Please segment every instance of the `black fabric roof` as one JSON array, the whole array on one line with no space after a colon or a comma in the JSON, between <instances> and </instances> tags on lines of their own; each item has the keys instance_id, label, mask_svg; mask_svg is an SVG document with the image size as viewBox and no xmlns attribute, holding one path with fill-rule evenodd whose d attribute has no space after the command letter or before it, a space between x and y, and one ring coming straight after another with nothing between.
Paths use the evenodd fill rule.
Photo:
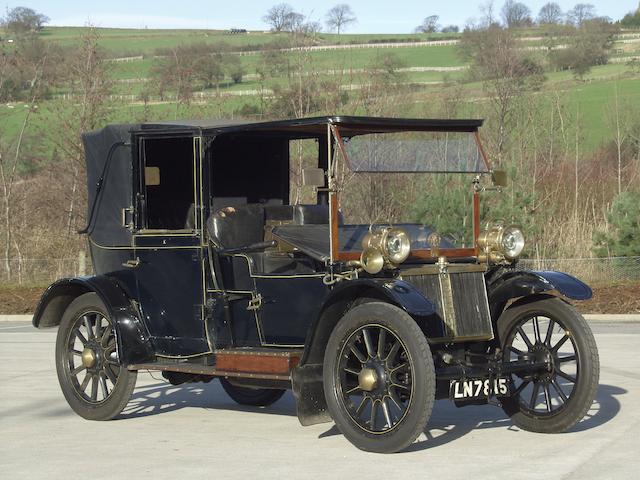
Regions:
<instances>
[{"instance_id":1,"label":"black fabric roof","mask_svg":"<svg viewBox=\"0 0 640 480\"><path fill-rule=\"evenodd\" d=\"M340 116L323 116L319 117L261 122L242 120L233 121L225 120L208 120L174 121L147 123L140 125L140 131L188 130L205 134L252 132L290 133L294 136L306 135L313 136L326 134L326 125L331 124L339 126L343 136L355 135L364 133L398 131L406 130L476 132L484 121L480 119L417 119L378 117Z\"/></svg>"}]
</instances>

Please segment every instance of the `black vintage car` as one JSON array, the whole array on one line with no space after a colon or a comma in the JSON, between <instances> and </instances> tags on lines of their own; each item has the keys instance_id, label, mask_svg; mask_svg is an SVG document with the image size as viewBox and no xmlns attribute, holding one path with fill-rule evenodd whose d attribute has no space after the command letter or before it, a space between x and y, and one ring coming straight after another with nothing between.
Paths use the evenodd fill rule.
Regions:
<instances>
[{"instance_id":1,"label":"black vintage car","mask_svg":"<svg viewBox=\"0 0 640 480\"><path fill-rule=\"evenodd\" d=\"M561 432L578 423L590 408L598 385L599 365L596 343L586 321L567 301L591 298L590 287L563 272L518 270L515 266L525 244L521 229L497 220L480 225L480 196L505 184L504 174L490 169L478 135L482 120L431 120L333 116L268 122L208 122L113 125L84 135L88 181L88 222L86 228L95 275L56 281L43 294L32 322L38 328L58 326L56 365L62 391L72 409L86 419L107 420L117 416L128 403L139 370L159 370L173 384L219 379L226 392L240 404L262 406L276 402L287 389L293 389L300 421L304 425L334 420L341 432L359 449L392 453L409 446L426 427L435 399L449 398L460 406L489 402L501 406L519 428L539 432ZM463 178L469 203L461 220L469 235L454 235L408 214L417 198ZM453 215L453 209L445 205L430 218Z\"/></svg>"}]
</instances>

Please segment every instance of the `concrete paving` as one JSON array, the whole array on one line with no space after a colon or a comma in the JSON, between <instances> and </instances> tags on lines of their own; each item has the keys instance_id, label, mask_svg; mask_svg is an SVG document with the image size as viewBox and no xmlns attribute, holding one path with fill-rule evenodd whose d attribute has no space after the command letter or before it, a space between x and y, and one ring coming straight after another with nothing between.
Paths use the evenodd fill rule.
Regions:
<instances>
[{"instance_id":1,"label":"concrete paving","mask_svg":"<svg viewBox=\"0 0 640 480\"><path fill-rule=\"evenodd\" d=\"M159 374L140 374L133 398L120 419L108 422L89 422L72 413L59 390L54 364L55 330L36 331L25 321L0 324L0 478L38 478L57 479L75 477L95 479L132 478L140 479L189 478L362 478L385 479L407 478L576 479L638 479L640 440L640 324L599 322L593 325L600 352L602 368L598 395L587 417L568 433L556 435L528 433L513 426L500 408L492 406L457 408L447 401L438 401L425 433L405 452L393 455L368 454L355 449L331 423L302 428L297 421L293 399L290 392L270 408L258 409L239 407L226 396L218 382L173 387L162 380Z\"/></svg>"}]
</instances>

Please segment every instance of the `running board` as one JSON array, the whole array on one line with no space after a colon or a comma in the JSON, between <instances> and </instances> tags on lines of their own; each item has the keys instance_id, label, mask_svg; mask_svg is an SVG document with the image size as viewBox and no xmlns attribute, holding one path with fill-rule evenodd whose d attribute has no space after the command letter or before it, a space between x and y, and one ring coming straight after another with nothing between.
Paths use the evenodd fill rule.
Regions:
<instances>
[{"instance_id":1,"label":"running board","mask_svg":"<svg viewBox=\"0 0 640 480\"><path fill-rule=\"evenodd\" d=\"M208 365L180 360L161 359L157 362L128 365L128 370L144 370L167 371L212 376L246 378L268 380L289 381L291 377L290 372L299 362L302 355L302 349L290 350L283 350L251 348L235 348L214 351L213 359L216 365Z\"/></svg>"}]
</instances>

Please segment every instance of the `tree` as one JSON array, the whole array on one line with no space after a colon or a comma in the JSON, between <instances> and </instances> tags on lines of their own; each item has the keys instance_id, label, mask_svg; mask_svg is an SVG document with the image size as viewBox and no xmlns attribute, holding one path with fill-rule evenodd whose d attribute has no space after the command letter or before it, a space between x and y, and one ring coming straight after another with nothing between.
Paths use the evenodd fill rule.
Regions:
<instances>
[{"instance_id":1,"label":"tree","mask_svg":"<svg viewBox=\"0 0 640 480\"><path fill-rule=\"evenodd\" d=\"M438 23L439 19L439 15L432 15L425 18L421 24L417 27L416 27L415 31L419 33L432 33L437 31L439 27Z\"/></svg>"},{"instance_id":2,"label":"tree","mask_svg":"<svg viewBox=\"0 0 640 480\"><path fill-rule=\"evenodd\" d=\"M327 27L331 30L335 30L339 34L347 26L356 22L356 17L349 4L338 4L331 8L326 15L326 21Z\"/></svg>"},{"instance_id":3,"label":"tree","mask_svg":"<svg viewBox=\"0 0 640 480\"><path fill-rule=\"evenodd\" d=\"M616 196L612 204L610 212L606 216L610 229L606 232L599 232L594 235L595 251L598 256L636 256L640 255L640 192L627 191L621 193Z\"/></svg>"},{"instance_id":4,"label":"tree","mask_svg":"<svg viewBox=\"0 0 640 480\"><path fill-rule=\"evenodd\" d=\"M557 3L553 2L549 2L542 6L539 12L537 19L537 23L540 25L556 25L561 23L563 14L561 8Z\"/></svg>"},{"instance_id":5,"label":"tree","mask_svg":"<svg viewBox=\"0 0 640 480\"><path fill-rule=\"evenodd\" d=\"M16 34L38 31L42 29L45 23L48 23L50 19L45 15L38 13L32 9L25 7L15 7L7 13L7 15L3 22L8 30Z\"/></svg>"},{"instance_id":6,"label":"tree","mask_svg":"<svg viewBox=\"0 0 640 480\"><path fill-rule=\"evenodd\" d=\"M593 19L595 16L595 8L593 4L580 3L575 5L573 9L569 10L567 13L567 22L577 27L581 27L585 21Z\"/></svg>"},{"instance_id":7,"label":"tree","mask_svg":"<svg viewBox=\"0 0 640 480\"><path fill-rule=\"evenodd\" d=\"M640 27L640 4L635 12L630 12L625 15L620 21L620 25L626 28L635 28Z\"/></svg>"},{"instance_id":8,"label":"tree","mask_svg":"<svg viewBox=\"0 0 640 480\"><path fill-rule=\"evenodd\" d=\"M271 7L263 17L263 21L271 26L272 31L279 32L286 31L291 21L291 16L295 13L292 6L286 3L281 3Z\"/></svg>"},{"instance_id":9,"label":"tree","mask_svg":"<svg viewBox=\"0 0 640 480\"><path fill-rule=\"evenodd\" d=\"M532 25L531 13L530 9L525 4L511 0L506 0L501 12L505 25L509 28L516 28Z\"/></svg>"},{"instance_id":10,"label":"tree","mask_svg":"<svg viewBox=\"0 0 640 480\"><path fill-rule=\"evenodd\" d=\"M458 33L459 31L459 27L456 25L452 25L454 24L443 27L441 30L442 33Z\"/></svg>"}]
</instances>

